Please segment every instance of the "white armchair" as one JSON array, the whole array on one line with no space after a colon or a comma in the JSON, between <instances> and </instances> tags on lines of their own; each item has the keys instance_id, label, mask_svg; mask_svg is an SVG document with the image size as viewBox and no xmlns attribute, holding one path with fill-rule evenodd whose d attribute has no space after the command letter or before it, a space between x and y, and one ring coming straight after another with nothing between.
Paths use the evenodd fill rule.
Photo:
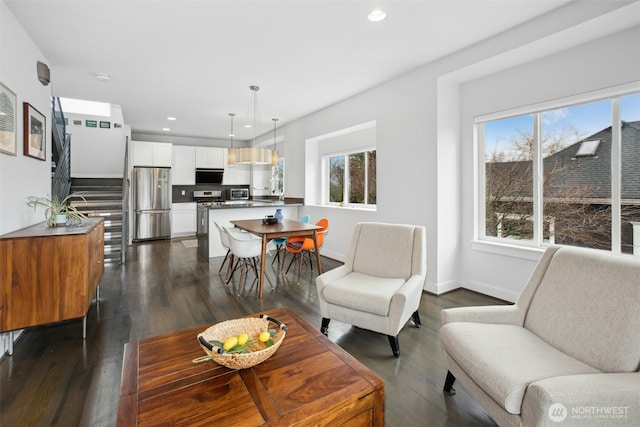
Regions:
<instances>
[{"instance_id":1,"label":"white armchair","mask_svg":"<svg viewBox=\"0 0 640 427\"><path fill-rule=\"evenodd\" d=\"M321 332L327 336L330 318L387 335L395 358L400 355L398 334L411 317L416 327L421 327L418 309L426 275L426 229L421 226L367 222L356 225L347 257L344 264L317 277L316 282L322 321Z\"/></svg>"},{"instance_id":2,"label":"white armchair","mask_svg":"<svg viewBox=\"0 0 640 427\"><path fill-rule=\"evenodd\" d=\"M637 426L640 418L640 261L631 255L614 255L604 251L564 246L550 246L544 253L515 305L453 308L442 311L440 336L449 368L443 390L451 396L455 393L453 385L456 380L479 402L499 426L530 426L557 425L564 427L590 425Z\"/></svg>"}]
</instances>

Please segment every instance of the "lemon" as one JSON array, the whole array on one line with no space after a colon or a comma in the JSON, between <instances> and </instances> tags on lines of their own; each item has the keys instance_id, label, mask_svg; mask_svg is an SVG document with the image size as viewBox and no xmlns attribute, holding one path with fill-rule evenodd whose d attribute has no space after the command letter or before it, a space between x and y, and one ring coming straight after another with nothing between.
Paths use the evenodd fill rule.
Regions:
<instances>
[{"instance_id":1,"label":"lemon","mask_svg":"<svg viewBox=\"0 0 640 427\"><path fill-rule=\"evenodd\" d=\"M238 344L238 337L234 336L232 336L228 338L224 341L223 348L224 351L228 351L230 350Z\"/></svg>"},{"instance_id":2,"label":"lemon","mask_svg":"<svg viewBox=\"0 0 640 427\"><path fill-rule=\"evenodd\" d=\"M265 342L269 341L270 338L271 340L271 335L268 331L264 331L259 334L259 340L264 343Z\"/></svg>"},{"instance_id":3,"label":"lemon","mask_svg":"<svg viewBox=\"0 0 640 427\"><path fill-rule=\"evenodd\" d=\"M247 343L249 338L247 333L243 333L239 335L238 340L238 345L244 345Z\"/></svg>"}]
</instances>

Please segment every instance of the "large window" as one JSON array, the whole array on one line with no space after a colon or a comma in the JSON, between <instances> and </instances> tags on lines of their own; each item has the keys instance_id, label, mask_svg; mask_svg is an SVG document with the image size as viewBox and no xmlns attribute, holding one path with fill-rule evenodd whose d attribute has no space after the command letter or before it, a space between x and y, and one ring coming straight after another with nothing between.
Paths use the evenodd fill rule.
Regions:
<instances>
[{"instance_id":1,"label":"large window","mask_svg":"<svg viewBox=\"0 0 640 427\"><path fill-rule=\"evenodd\" d=\"M640 124L640 93L633 93L599 100L565 105L531 112L481 119L476 122L479 147L483 156L479 170L479 192L483 201L479 207L479 239L533 246L543 246L551 243L604 249L632 253L640 247L640 242L634 242L634 233L640 236Z\"/></svg>"},{"instance_id":2,"label":"large window","mask_svg":"<svg viewBox=\"0 0 640 427\"><path fill-rule=\"evenodd\" d=\"M370 206L376 204L376 150L370 150L368 151L327 156L325 162L329 169L327 176L328 176L328 204Z\"/></svg>"}]
</instances>

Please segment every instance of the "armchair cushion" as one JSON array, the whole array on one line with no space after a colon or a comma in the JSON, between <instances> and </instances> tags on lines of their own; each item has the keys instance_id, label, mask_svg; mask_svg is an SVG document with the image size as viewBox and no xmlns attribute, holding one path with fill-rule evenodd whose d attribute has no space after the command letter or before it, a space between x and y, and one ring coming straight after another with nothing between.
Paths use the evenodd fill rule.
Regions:
<instances>
[{"instance_id":1,"label":"armchair cushion","mask_svg":"<svg viewBox=\"0 0 640 427\"><path fill-rule=\"evenodd\" d=\"M599 251L581 251L575 248L563 248L554 254L554 259L547 269L544 279L538 287L526 316L525 327L555 347L605 372L626 372L637 371L640 366L640 309L633 301L640 301L640 262L634 256L619 257L607 256Z\"/></svg>"},{"instance_id":2,"label":"armchair cushion","mask_svg":"<svg viewBox=\"0 0 640 427\"><path fill-rule=\"evenodd\" d=\"M324 298L327 303L349 308L356 310L375 314L385 316L389 314L390 303L393 296L402 286L406 281L403 279L396 279L382 278L355 272L351 273L327 284L322 291Z\"/></svg>"},{"instance_id":3,"label":"armchair cushion","mask_svg":"<svg viewBox=\"0 0 640 427\"><path fill-rule=\"evenodd\" d=\"M442 327L440 333L441 339L448 353L455 354L457 364L468 374L471 379L501 406L511 414L520 414L523 397L529 385L539 380L560 375L571 375L589 373L601 372L561 352L520 326L501 324L486 324L466 322L453 322Z\"/></svg>"},{"instance_id":4,"label":"armchair cushion","mask_svg":"<svg viewBox=\"0 0 640 427\"><path fill-rule=\"evenodd\" d=\"M395 225L391 227L385 227L375 223L363 223L357 236L357 250L354 255L353 264L353 271L384 278L401 278L407 280L412 274L413 270L414 252L420 249L415 247L415 227L408 225Z\"/></svg>"}]
</instances>

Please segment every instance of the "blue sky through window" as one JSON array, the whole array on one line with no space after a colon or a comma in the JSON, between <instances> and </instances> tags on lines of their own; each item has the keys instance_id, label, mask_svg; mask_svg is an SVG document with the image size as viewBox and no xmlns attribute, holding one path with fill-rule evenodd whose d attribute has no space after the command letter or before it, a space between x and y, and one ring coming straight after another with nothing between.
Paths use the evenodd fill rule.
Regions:
<instances>
[{"instance_id":1,"label":"blue sky through window","mask_svg":"<svg viewBox=\"0 0 640 427\"><path fill-rule=\"evenodd\" d=\"M571 106L543 112L542 133L549 138L555 138L564 137L565 145L569 145L610 126L611 122L611 100L605 100ZM485 156L488 161L492 154L501 152L505 154L505 160L511 160L517 158L519 153L514 150L513 140L522 140L523 135L533 135L533 115L524 115L489 122L485 123ZM622 97L621 102L621 121L640 121L640 92Z\"/></svg>"}]
</instances>

